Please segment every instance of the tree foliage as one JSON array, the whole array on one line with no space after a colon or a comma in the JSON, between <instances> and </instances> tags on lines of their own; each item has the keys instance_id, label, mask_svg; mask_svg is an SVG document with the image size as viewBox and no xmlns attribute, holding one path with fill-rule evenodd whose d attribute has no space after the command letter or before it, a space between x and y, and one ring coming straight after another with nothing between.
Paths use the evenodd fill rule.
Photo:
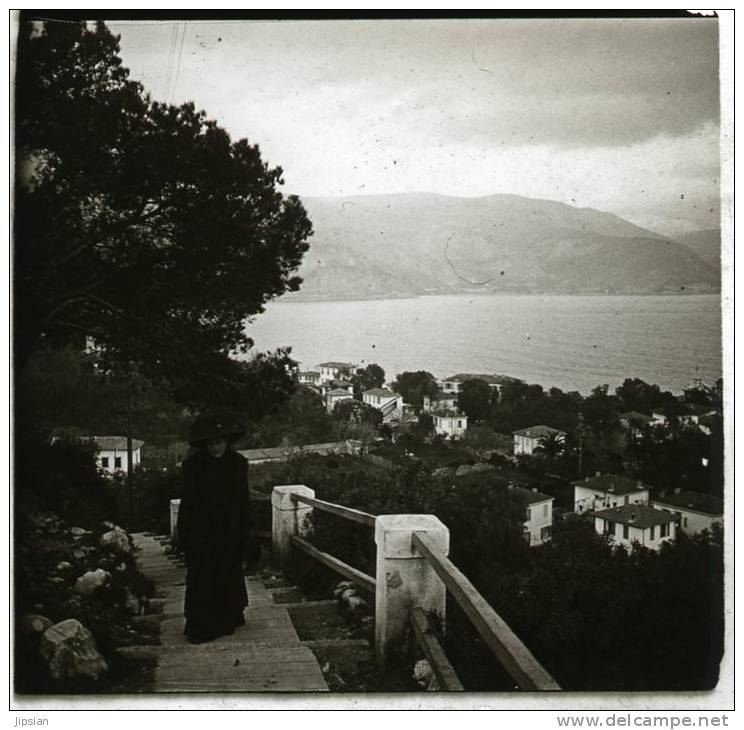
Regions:
<instances>
[{"instance_id":1,"label":"tree foliage","mask_svg":"<svg viewBox=\"0 0 744 730\"><path fill-rule=\"evenodd\" d=\"M374 388L382 388L385 382L385 372L383 368L375 363L371 363L364 368L358 369L351 379L353 385L354 395L357 398L361 398L364 391Z\"/></svg>"},{"instance_id":2,"label":"tree foliage","mask_svg":"<svg viewBox=\"0 0 744 730\"><path fill-rule=\"evenodd\" d=\"M423 396L427 395L432 398L440 392L435 377L430 373L426 371L407 371L397 375L394 385L395 391L402 395L404 402L409 404L417 408L421 408L423 403Z\"/></svg>"},{"instance_id":3,"label":"tree foliage","mask_svg":"<svg viewBox=\"0 0 744 730\"><path fill-rule=\"evenodd\" d=\"M179 399L200 399L196 384L212 378L225 384L240 380L240 369L228 360L229 353L247 351L251 343L244 330L246 319L261 312L266 302L301 283L294 273L306 249L312 227L298 198L281 195L282 170L265 164L256 145L242 139L233 142L227 132L191 103L176 107L152 100L121 64L118 41L101 22L89 31L84 24L50 23L40 28L24 22L19 33L16 114L15 306L17 362L21 367L41 343L82 343L90 335L108 354L175 382Z\"/></svg>"},{"instance_id":4,"label":"tree foliage","mask_svg":"<svg viewBox=\"0 0 744 730\"><path fill-rule=\"evenodd\" d=\"M458 397L458 403L460 410L464 412L473 423L477 422L485 418L489 414L491 403L491 388L484 381L477 379L471 379L462 383Z\"/></svg>"}]
</instances>

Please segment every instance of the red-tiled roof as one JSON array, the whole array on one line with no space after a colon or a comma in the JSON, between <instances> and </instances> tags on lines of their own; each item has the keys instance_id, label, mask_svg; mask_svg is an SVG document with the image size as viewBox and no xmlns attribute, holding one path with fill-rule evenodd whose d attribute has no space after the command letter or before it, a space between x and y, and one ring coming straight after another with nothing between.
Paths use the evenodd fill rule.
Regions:
<instances>
[{"instance_id":1,"label":"red-tiled roof","mask_svg":"<svg viewBox=\"0 0 744 730\"><path fill-rule=\"evenodd\" d=\"M565 432L559 430L545 425L538 425L514 431L513 430L513 435L524 436L537 439L541 438L548 437L554 434L559 434L565 436Z\"/></svg>"},{"instance_id":2,"label":"red-tiled roof","mask_svg":"<svg viewBox=\"0 0 744 730\"><path fill-rule=\"evenodd\" d=\"M694 511L716 516L723 515L723 503L721 499L717 497L689 490L685 490L678 493L652 500L656 504L684 509L690 509Z\"/></svg>"},{"instance_id":3,"label":"red-tiled roof","mask_svg":"<svg viewBox=\"0 0 744 730\"><path fill-rule=\"evenodd\" d=\"M587 477L583 480L572 482L573 486L579 486L607 493L622 495L638 492L638 491L651 489L650 486L639 481L612 474L605 474L592 477Z\"/></svg>"},{"instance_id":4,"label":"red-tiled roof","mask_svg":"<svg viewBox=\"0 0 744 730\"><path fill-rule=\"evenodd\" d=\"M521 496L526 500L528 504L533 504L549 500L553 500L554 498L538 491L528 489L524 487L514 485L508 487L508 490Z\"/></svg>"},{"instance_id":5,"label":"red-tiled roof","mask_svg":"<svg viewBox=\"0 0 744 730\"><path fill-rule=\"evenodd\" d=\"M613 522L637 527L643 529L661 525L668 524L675 521L674 515L645 505L626 505L593 512L593 516Z\"/></svg>"},{"instance_id":6,"label":"red-tiled roof","mask_svg":"<svg viewBox=\"0 0 744 730\"><path fill-rule=\"evenodd\" d=\"M401 396L399 394L389 390L380 388L374 388L364 391L363 395L373 395L383 397L391 398L396 397L396 398Z\"/></svg>"},{"instance_id":7,"label":"red-tiled roof","mask_svg":"<svg viewBox=\"0 0 744 730\"><path fill-rule=\"evenodd\" d=\"M126 436L95 436L84 438L93 440L100 451L114 451L112 450L125 451L127 448L127 440ZM142 447L145 442L139 439L132 438L132 447L134 451Z\"/></svg>"}]
</instances>

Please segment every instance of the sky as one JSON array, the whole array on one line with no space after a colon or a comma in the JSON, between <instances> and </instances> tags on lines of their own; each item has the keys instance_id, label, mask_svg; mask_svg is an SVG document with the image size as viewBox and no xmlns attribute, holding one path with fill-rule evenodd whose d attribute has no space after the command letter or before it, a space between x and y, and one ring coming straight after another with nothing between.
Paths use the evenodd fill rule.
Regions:
<instances>
[{"instance_id":1,"label":"sky","mask_svg":"<svg viewBox=\"0 0 744 730\"><path fill-rule=\"evenodd\" d=\"M192 101L231 133L259 145L264 160L284 168L285 192L306 196L332 196L423 191L470 197L505 192L609 211L657 232L671 235L719 226L719 130L718 27L715 19L444 20L261 21L152 23L110 22L108 27L121 36L121 56L133 75L155 99L178 103Z\"/></svg>"}]
</instances>

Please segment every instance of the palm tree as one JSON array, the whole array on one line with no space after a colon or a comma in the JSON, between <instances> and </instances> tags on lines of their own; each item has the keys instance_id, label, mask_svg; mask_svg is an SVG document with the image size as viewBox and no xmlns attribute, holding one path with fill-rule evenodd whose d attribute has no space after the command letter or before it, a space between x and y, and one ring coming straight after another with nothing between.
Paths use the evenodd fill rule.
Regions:
<instances>
[{"instance_id":1,"label":"palm tree","mask_svg":"<svg viewBox=\"0 0 744 730\"><path fill-rule=\"evenodd\" d=\"M540 438L539 442L534 451L551 460L555 459L564 453L565 447L564 436L559 433L551 433Z\"/></svg>"}]
</instances>

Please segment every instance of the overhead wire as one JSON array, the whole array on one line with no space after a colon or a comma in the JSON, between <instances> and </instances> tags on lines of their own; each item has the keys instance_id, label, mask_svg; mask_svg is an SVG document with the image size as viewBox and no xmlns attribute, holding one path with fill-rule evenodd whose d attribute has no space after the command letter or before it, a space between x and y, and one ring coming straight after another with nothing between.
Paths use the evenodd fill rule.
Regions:
<instances>
[{"instance_id":1,"label":"overhead wire","mask_svg":"<svg viewBox=\"0 0 744 730\"><path fill-rule=\"evenodd\" d=\"M175 99L175 95L180 74L183 51L187 25L185 21L182 24L180 45L176 65L176 71L171 92L171 103L174 103Z\"/></svg>"}]
</instances>

